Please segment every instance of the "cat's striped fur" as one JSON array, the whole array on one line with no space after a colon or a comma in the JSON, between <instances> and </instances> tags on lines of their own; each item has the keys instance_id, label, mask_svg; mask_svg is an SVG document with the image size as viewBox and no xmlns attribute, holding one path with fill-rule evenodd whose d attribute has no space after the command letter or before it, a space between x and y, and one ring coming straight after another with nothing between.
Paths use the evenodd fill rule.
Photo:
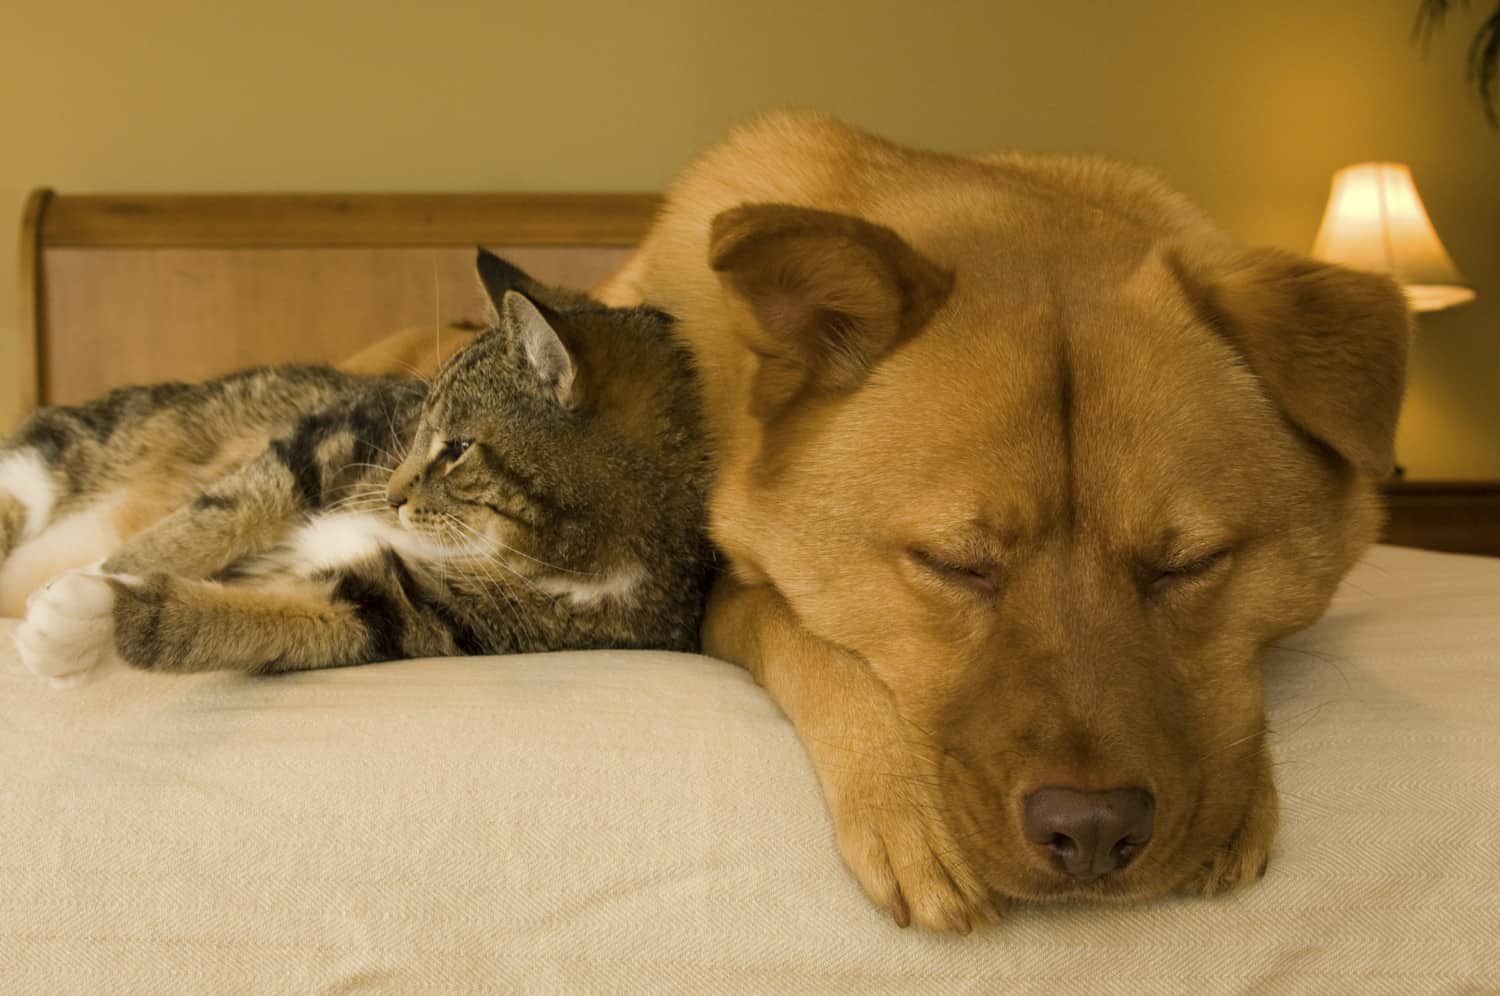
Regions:
<instances>
[{"instance_id":1,"label":"cat's striped fur","mask_svg":"<svg viewBox=\"0 0 1500 996\"><path fill-rule=\"evenodd\" d=\"M430 388L417 380L355 376L320 367L264 367L203 383L124 388L86 405L40 409L0 451L0 607L14 611L31 596L18 639L26 663L51 678L80 674L112 654L141 669L176 672L229 669L266 673L424 656L606 647L693 649L709 571L703 514L708 468L690 359L671 335L669 318L650 309L608 309L580 295L540 286L504 261L481 251L480 277L495 307L495 324L441 367Z\"/></svg>"}]
</instances>

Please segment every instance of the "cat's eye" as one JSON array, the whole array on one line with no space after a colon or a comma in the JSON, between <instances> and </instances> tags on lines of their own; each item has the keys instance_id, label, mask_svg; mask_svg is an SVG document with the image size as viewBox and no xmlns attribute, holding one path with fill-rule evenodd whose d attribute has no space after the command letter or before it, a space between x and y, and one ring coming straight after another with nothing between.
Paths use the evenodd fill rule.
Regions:
<instances>
[{"instance_id":1,"label":"cat's eye","mask_svg":"<svg viewBox=\"0 0 1500 996\"><path fill-rule=\"evenodd\" d=\"M451 463L462 457L472 446L473 441L468 439L452 439L447 441L438 454L440 460Z\"/></svg>"},{"instance_id":2,"label":"cat's eye","mask_svg":"<svg viewBox=\"0 0 1500 996\"><path fill-rule=\"evenodd\" d=\"M1000 585L999 570L994 564L963 561L919 547L911 547L906 552L911 561L929 575L944 583L984 597L992 597L998 593Z\"/></svg>"}]
</instances>

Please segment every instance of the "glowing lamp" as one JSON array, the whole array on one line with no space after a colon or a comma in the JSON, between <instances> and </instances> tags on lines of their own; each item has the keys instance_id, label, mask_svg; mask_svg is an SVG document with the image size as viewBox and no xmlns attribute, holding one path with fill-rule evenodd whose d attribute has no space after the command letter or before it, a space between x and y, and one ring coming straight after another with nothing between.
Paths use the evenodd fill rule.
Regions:
<instances>
[{"instance_id":1,"label":"glowing lamp","mask_svg":"<svg viewBox=\"0 0 1500 996\"><path fill-rule=\"evenodd\" d=\"M1422 204L1408 167L1402 163L1372 162L1348 166L1334 174L1329 199L1312 252L1317 257L1356 268L1388 274L1401 284L1413 312L1435 311L1468 302L1475 297L1442 244Z\"/></svg>"}]
</instances>

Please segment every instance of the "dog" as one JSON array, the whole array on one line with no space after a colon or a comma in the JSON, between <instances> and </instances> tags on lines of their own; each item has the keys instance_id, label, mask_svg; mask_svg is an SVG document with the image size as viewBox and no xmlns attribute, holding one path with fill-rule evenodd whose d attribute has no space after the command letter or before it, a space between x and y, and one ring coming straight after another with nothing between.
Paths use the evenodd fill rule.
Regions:
<instances>
[{"instance_id":1,"label":"dog","mask_svg":"<svg viewBox=\"0 0 1500 996\"><path fill-rule=\"evenodd\" d=\"M1240 248L1148 170L1094 158L1009 154L957 157L904 148L815 113L778 113L741 127L683 171L640 250L595 293L614 306L647 302L674 314L698 364L717 464L710 529L729 566L707 605L704 649L748 668L795 724L824 791L842 856L866 893L899 924L965 932L1013 899L1132 899L1177 892L1216 894L1261 877L1278 824L1258 663L1265 646L1321 617L1338 582L1380 530L1376 481L1390 472L1411 326L1402 294L1390 280L1274 250ZM352 362L364 372L396 372L428 362L431 329L385 340ZM443 337L456 349L468 334L455 328Z\"/></svg>"},{"instance_id":2,"label":"dog","mask_svg":"<svg viewBox=\"0 0 1500 996\"><path fill-rule=\"evenodd\" d=\"M794 723L825 792L843 858L869 896L900 924L963 932L1011 899L1131 899L1177 892L1217 894L1263 875L1278 822L1259 662L1266 645L1315 621L1382 521L1374 482L1391 470L1410 325L1402 294L1390 280L1279 251L1240 248L1148 171L1099 159L1009 154L961 157L904 148L820 115L785 112L740 127L683 171L638 253L598 291L608 304L650 303L675 315L698 363L717 466L710 529L729 566L707 606L705 650L748 668Z\"/></svg>"}]
</instances>

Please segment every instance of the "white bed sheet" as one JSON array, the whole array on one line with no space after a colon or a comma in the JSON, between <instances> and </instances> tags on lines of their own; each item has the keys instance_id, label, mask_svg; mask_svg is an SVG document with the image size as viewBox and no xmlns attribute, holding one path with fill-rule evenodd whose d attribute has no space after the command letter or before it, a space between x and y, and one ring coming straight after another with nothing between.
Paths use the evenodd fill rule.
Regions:
<instances>
[{"instance_id":1,"label":"white bed sheet","mask_svg":"<svg viewBox=\"0 0 1500 996\"><path fill-rule=\"evenodd\" d=\"M605 653L410 662L262 680L220 675L178 678L114 671L73 692L52 691L20 668L0 625L0 992L737 991L1421 992L1500 987L1500 561L1378 547L1348 580L1328 618L1272 655L1266 669L1285 822L1270 870L1261 884L1223 900L1172 899L1133 906L1014 908L1002 924L965 939L899 930L865 901L839 862L817 787L789 725L742 671L712 660L681 655Z\"/></svg>"}]
</instances>

